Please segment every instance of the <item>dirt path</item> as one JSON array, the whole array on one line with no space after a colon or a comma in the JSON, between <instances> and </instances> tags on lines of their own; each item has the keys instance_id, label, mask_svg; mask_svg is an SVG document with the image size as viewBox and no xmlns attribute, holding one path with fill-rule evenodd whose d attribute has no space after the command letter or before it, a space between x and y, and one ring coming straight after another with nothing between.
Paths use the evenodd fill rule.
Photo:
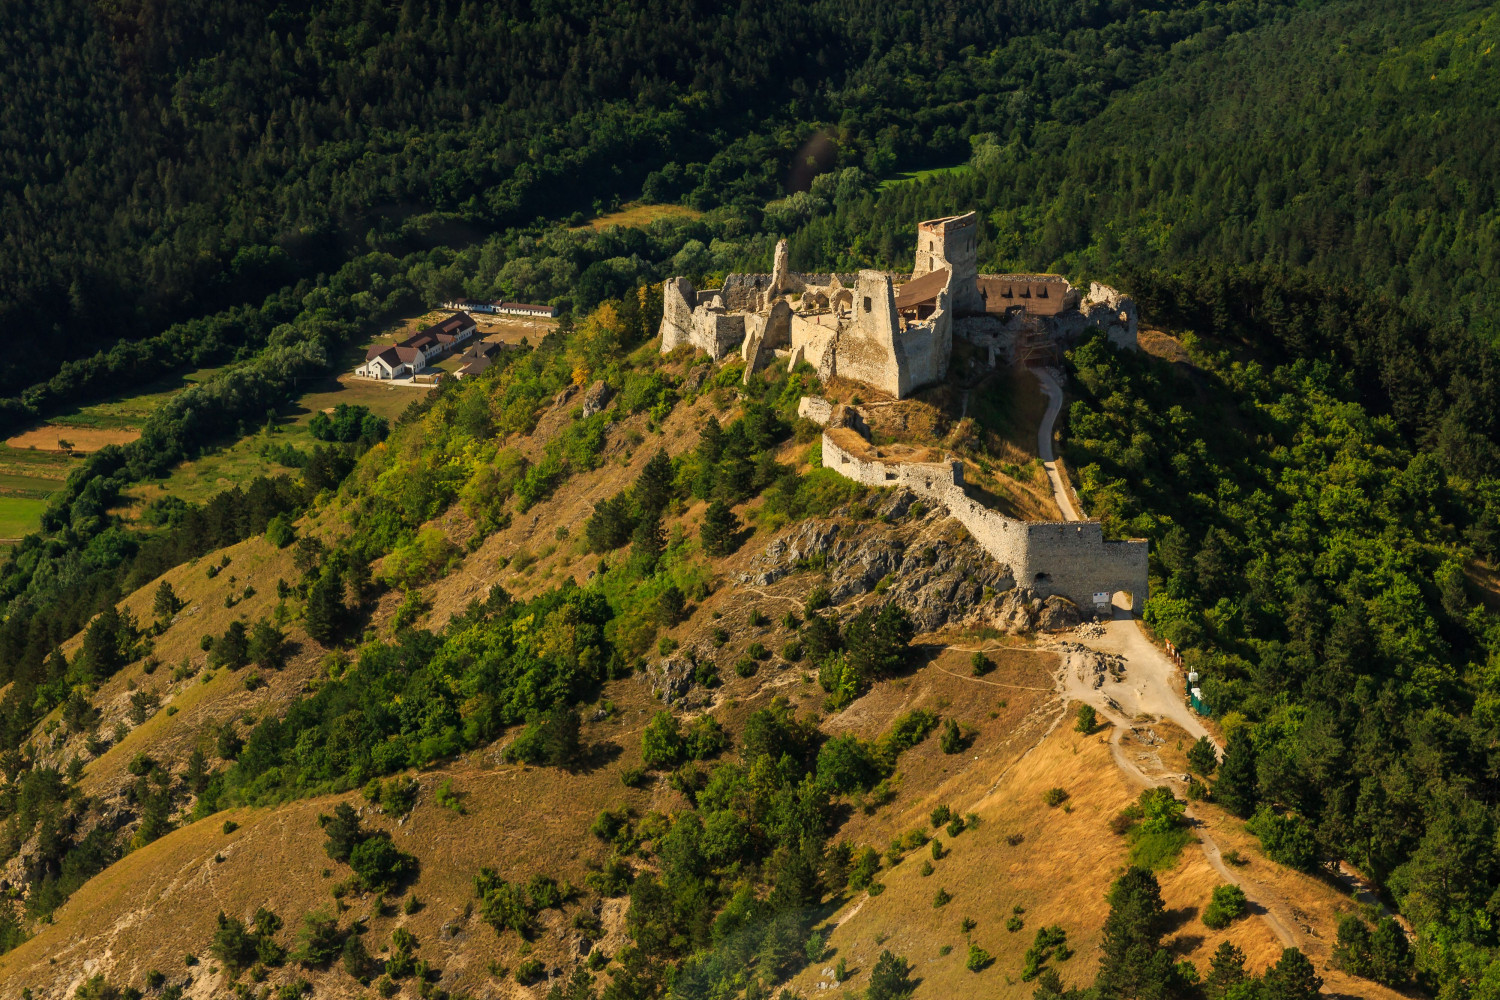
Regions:
<instances>
[{"instance_id":1,"label":"dirt path","mask_svg":"<svg viewBox=\"0 0 1500 1000\"><path fill-rule=\"evenodd\" d=\"M1105 634L1098 638L1075 636L1069 640L1097 651L1121 656L1125 663L1125 680L1119 683L1108 680L1097 689L1080 673L1080 653L1060 650L1063 660L1059 685L1065 697L1093 705L1113 726L1110 741L1112 757L1121 771L1143 786L1167 786L1184 798L1185 786L1179 774L1148 774L1124 752L1122 741L1137 719L1153 717L1168 719L1192 736L1212 736L1182 699L1179 669L1147 639L1140 626L1127 612L1118 612L1115 620L1105 623ZM1223 861L1221 849L1197 818L1190 802L1185 816L1191 821L1206 859L1224 880L1238 885L1244 891L1252 912L1259 915L1287 948L1301 945L1284 901L1253 882L1243 879Z\"/></svg>"},{"instance_id":2,"label":"dirt path","mask_svg":"<svg viewBox=\"0 0 1500 1000\"><path fill-rule=\"evenodd\" d=\"M1055 373L1051 369L1031 368L1032 373L1039 381L1048 403L1039 427L1037 440L1038 452L1048 476L1056 502L1065 521L1083 520L1074 506L1068 490L1058 470L1052 442L1056 418L1059 414L1063 403L1063 393Z\"/></svg>"},{"instance_id":3,"label":"dirt path","mask_svg":"<svg viewBox=\"0 0 1500 1000\"><path fill-rule=\"evenodd\" d=\"M1127 611L1116 609L1114 619L1104 623L1104 635L1098 638L1075 635L1068 636L1068 641L1097 651L1121 656L1125 663L1125 679L1122 683L1106 682L1103 688L1093 689L1084 684L1070 662L1068 693L1070 697L1093 704L1105 698L1112 700L1116 711L1129 717L1152 715L1168 718L1193 737L1212 736L1184 700L1182 677L1176 665L1147 638L1140 623Z\"/></svg>"}]
</instances>

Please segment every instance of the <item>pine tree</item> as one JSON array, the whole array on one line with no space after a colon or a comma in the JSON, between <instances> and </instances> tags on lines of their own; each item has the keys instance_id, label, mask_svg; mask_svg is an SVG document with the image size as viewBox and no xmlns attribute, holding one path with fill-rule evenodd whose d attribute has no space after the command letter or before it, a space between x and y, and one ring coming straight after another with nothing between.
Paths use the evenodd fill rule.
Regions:
<instances>
[{"instance_id":1,"label":"pine tree","mask_svg":"<svg viewBox=\"0 0 1500 1000\"><path fill-rule=\"evenodd\" d=\"M960 729L955 719L951 718L946 719L940 737L940 747L944 754L955 754L961 752L964 748L964 743Z\"/></svg>"},{"instance_id":2,"label":"pine tree","mask_svg":"<svg viewBox=\"0 0 1500 1000\"><path fill-rule=\"evenodd\" d=\"M213 642L210 657L211 665L224 666L231 670L238 670L250 662L248 631L243 621L237 620L229 625L224 635Z\"/></svg>"},{"instance_id":3,"label":"pine tree","mask_svg":"<svg viewBox=\"0 0 1500 1000\"><path fill-rule=\"evenodd\" d=\"M726 435L723 453L715 474L715 491L721 498L731 502L741 502L753 495L756 469L750 453L750 447L742 433Z\"/></svg>"},{"instance_id":4,"label":"pine tree","mask_svg":"<svg viewBox=\"0 0 1500 1000\"><path fill-rule=\"evenodd\" d=\"M355 810L347 803L338 803L332 815L323 814L318 816L318 823L327 835L328 839L324 846L327 854L332 860L340 862L347 861L355 846L362 842L367 835Z\"/></svg>"},{"instance_id":5,"label":"pine tree","mask_svg":"<svg viewBox=\"0 0 1500 1000\"><path fill-rule=\"evenodd\" d=\"M659 517L673 497L673 471L672 462L664 450L658 450L646 464L637 479L633 491L636 504L644 518Z\"/></svg>"},{"instance_id":6,"label":"pine tree","mask_svg":"<svg viewBox=\"0 0 1500 1000\"><path fill-rule=\"evenodd\" d=\"M261 619L254 627L249 639L248 654L250 660L267 669L279 670L285 665L285 637L281 630L266 619Z\"/></svg>"},{"instance_id":7,"label":"pine tree","mask_svg":"<svg viewBox=\"0 0 1500 1000\"><path fill-rule=\"evenodd\" d=\"M585 523L585 540L591 551L600 554L605 554L622 546L629 541L637 522L628 497L622 492L596 503L594 512Z\"/></svg>"},{"instance_id":8,"label":"pine tree","mask_svg":"<svg viewBox=\"0 0 1500 1000\"><path fill-rule=\"evenodd\" d=\"M1111 910L1105 924L1103 951L1096 987L1100 1000L1134 1000L1141 997L1168 998L1180 995L1180 978L1169 952L1160 945L1165 928L1165 911L1158 882L1149 870L1134 865L1113 884L1107 897Z\"/></svg>"},{"instance_id":9,"label":"pine tree","mask_svg":"<svg viewBox=\"0 0 1500 1000\"><path fill-rule=\"evenodd\" d=\"M1231 987L1246 981L1249 977L1245 967L1245 955L1243 951L1226 940L1220 944L1212 960L1210 972L1204 983L1204 990L1207 1000L1224 1000Z\"/></svg>"},{"instance_id":10,"label":"pine tree","mask_svg":"<svg viewBox=\"0 0 1500 1000\"><path fill-rule=\"evenodd\" d=\"M594 977L584 965L577 965L566 983L560 979L553 983L546 996L546 1000L595 1000L597 994L593 987Z\"/></svg>"},{"instance_id":11,"label":"pine tree","mask_svg":"<svg viewBox=\"0 0 1500 1000\"><path fill-rule=\"evenodd\" d=\"M700 432L696 453L698 472L692 486L693 496L700 499L708 499L714 495L717 476L717 465L723 453L723 434L721 426L715 416L709 416Z\"/></svg>"},{"instance_id":12,"label":"pine tree","mask_svg":"<svg viewBox=\"0 0 1500 1000\"><path fill-rule=\"evenodd\" d=\"M164 627L175 615L181 606L173 588L168 581L163 579L156 590L153 601L153 615Z\"/></svg>"},{"instance_id":13,"label":"pine tree","mask_svg":"<svg viewBox=\"0 0 1500 1000\"><path fill-rule=\"evenodd\" d=\"M1213 744L1206 736L1202 736L1196 741L1187 754L1188 763L1192 771L1204 777L1210 776L1218 765L1218 754Z\"/></svg>"},{"instance_id":14,"label":"pine tree","mask_svg":"<svg viewBox=\"0 0 1500 1000\"><path fill-rule=\"evenodd\" d=\"M643 515L632 534L632 559L638 566L643 574L648 575L654 571L658 561L665 550L666 538L659 517Z\"/></svg>"},{"instance_id":15,"label":"pine tree","mask_svg":"<svg viewBox=\"0 0 1500 1000\"><path fill-rule=\"evenodd\" d=\"M912 995L915 990L916 984L912 977L909 963L903 958L895 956L890 950L884 950L878 958L872 971L870 981L866 993L866 1000L904 1000Z\"/></svg>"},{"instance_id":16,"label":"pine tree","mask_svg":"<svg viewBox=\"0 0 1500 1000\"><path fill-rule=\"evenodd\" d=\"M1315 1000L1323 983L1311 963L1297 948L1286 948L1278 962L1264 974L1262 994L1263 1000Z\"/></svg>"},{"instance_id":17,"label":"pine tree","mask_svg":"<svg viewBox=\"0 0 1500 1000\"><path fill-rule=\"evenodd\" d=\"M555 707L545 715L540 728L542 755L542 762L552 766L562 766L573 760L579 749L580 716L576 710Z\"/></svg>"},{"instance_id":18,"label":"pine tree","mask_svg":"<svg viewBox=\"0 0 1500 1000\"><path fill-rule=\"evenodd\" d=\"M184 781L189 790L194 794L200 794L206 789L209 779L209 774L206 757L201 749L195 748L189 757L184 774Z\"/></svg>"},{"instance_id":19,"label":"pine tree","mask_svg":"<svg viewBox=\"0 0 1500 1000\"><path fill-rule=\"evenodd\" d=\"M708 507L700 527L700 538L705 552L710 556L719 557L732 553L736 547L736 537L741 527L739 519L728 504L721 500L714 500Z\"/></svg>"},{"instance_id":20,"label":"pine tree","mask_svg":"<svg viewBox=\"0 0 1500 1000\"><path fill-rule=\"evenodd\" d=\"M1213 798L1240 818L1249 818L1254 812L1259 798L1256 768L1256 752L1250 736L1242 730L1237 730L1230 739L1224 758L1218 769L1219 776L1213 787Z\"/></svg>"},{"instance_id":21,"label":"pine tree","mask_svg":"<svg viewBox=\"0 0 1500 1000\"><path fill-rule=\"evenodd\" d=\"M309 588L305 611L305 626L309 636L322 645L327 646L332 645L337 636L344 608L342 602L342 582L338 573L330 568L321 573Z\"/></svg>"}]
</instances>

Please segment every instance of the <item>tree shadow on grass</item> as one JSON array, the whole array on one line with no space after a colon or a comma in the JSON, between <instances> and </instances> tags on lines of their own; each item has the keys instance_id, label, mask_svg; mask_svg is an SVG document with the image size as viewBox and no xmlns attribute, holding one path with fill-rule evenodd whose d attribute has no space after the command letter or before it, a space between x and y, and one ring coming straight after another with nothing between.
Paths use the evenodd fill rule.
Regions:
<instances>
[{"instance_id":1,"label":"tree shadow on grass","mask_svg":"<svg viewBox=\"0 0 1500 1000\"><path fill-rule=\"evenodd\" d=\"M567 768L571 774L591 774L612 764L619 759L624 749L617 743L611 740L594 741L579 752L576 758Z\"/></svg>"},{"instance_id":2,"label":"tree shadow on grass","mask_svg":"<svg viewBox=\"0 0 1500 1000\"><path fill-rule=\"evenodd\" d=\"M1199 908L1195 906L1185 906L1166 910L1163 915L1163 928L1166 933L1172 933L1183 928L1199 913Z\"/></svg>"},{"instance_id":3,"label":"tree shadow on grass","mask_svg":"<svg viewBox=\"0 0 1500 1000\"><path fill-rule=\"evenodd\" d=\"M1203 935L1193 934L1184 934L1174 938L1167 943L1169 950L1178 955L1187 955L1201 947L1206 939Z\"/></svg>"}]
</instances>

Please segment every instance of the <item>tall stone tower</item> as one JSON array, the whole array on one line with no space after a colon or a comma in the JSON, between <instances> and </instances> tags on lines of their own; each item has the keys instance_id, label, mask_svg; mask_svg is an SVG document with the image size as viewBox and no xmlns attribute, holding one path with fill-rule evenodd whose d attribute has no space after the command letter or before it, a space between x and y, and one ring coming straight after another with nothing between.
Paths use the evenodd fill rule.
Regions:
<instances>
[{"instance_id":1,"label":"tall stone tower","mask_svg":"<svg viewBox=\"0 0 1500 1000\"><path fill-rule=\"evenodd\" d=\"M977 214L970 212L962 215L919 222L913 279L944 267L952 271L950 286L953 309L958 316L984 313L984 304L979 295L977 279Z\"/></svg>"}]
</instances>

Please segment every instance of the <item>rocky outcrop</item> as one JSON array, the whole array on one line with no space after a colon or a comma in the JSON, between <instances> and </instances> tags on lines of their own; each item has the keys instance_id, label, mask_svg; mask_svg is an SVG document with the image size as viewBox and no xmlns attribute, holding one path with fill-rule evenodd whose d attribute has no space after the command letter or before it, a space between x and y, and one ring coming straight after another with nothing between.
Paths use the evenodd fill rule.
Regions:
<instances>
[{"instance_id":1,"label":"rocky outcrop","mask_svg":"<svg viewBox=\"0 0 1500 1000\"><path fill-rule=\"evenodd\" d=\"M685 654L680 653L664 658L649 665L639 679L649 685L653 696L669 704L683 698L694 684L695 663Z\"/></svg>"},{"instance_id":2,"label":"rocky outcrop","mask_svg":"<svg viewBox=\"0 0 1500 1000\"><path fill-rule=\"evenodd\" d=\"M973 621L996 596L1014 587L1008 568L994 562L976 542L939 511L910 517L919 499L908 490L894 490L878 497L877 520L849 524L831 520L810 520L773 539L738 579L744 586L768 587L802 569L822 569L826 587L836 605L880 588L886 598L906 608L920 632Z\"/></svg>"},{"instance_id":3,"label":"rocky outcrop","mask_svg":"<svg viewBox=\"0 0 1500 1000\"><path fill-rule=\"evenodd\" d=\"M597 380L592 384L583 397L582 417L586 419L603 411L613 396L612 391L603 380Z\"/></svg>"}]
</instances>

